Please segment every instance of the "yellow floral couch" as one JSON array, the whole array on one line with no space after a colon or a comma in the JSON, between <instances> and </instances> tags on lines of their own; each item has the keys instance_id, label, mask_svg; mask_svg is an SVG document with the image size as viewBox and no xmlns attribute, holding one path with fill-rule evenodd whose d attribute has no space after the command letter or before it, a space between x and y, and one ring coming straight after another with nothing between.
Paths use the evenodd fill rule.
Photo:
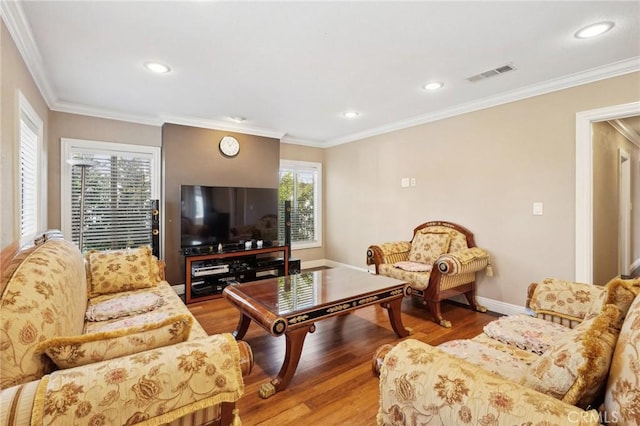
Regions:
<instances>
[{"instance_id":1,"label":"yellow floral couch","mask_svg":"<svg viewBox=\"0 0 640 426\"><path fill-rule=\"evenodd\" d=\"M380 404L377 420L379 425L407 425L411 424L448 425L476 424L485 425L519 424L536 425L590 425L603 424L640 425L640 291L640 281L614 279L604 287L547 279L530 287L529 305L535 316L518 315L502 317L486 326L484 332L472 339L447 342L437 347L412 339L405 340L394 347L385 344L374 356L374 371L380 375Z\"/></svg>"},{"instance_id":2,"label":"yellow floral couch","mask_svg":"<svg viewBox=\"0 0 640 426\"><path fill-rule=\"evenodd\" d=\"M0 425L42 424L55 425L176 424L240 424L235 403L244 393L243 376L250 372L253 360L251 350L245 342L236 342L230 333L208 336L164 278L162 264L153 257L148 247L130 250L88 253L85 261L75 245L63 239L59 232L48 231L32 245L22 248L8 262L3 262L0 288Z\"/></svg>"},{"instance_id":3,"label":"yellow floral couch","mask_svg":"<svg viewBox=\"0 0 640 426\"><path fill-rule=\"evenodd\" d=\"M442 221L430 221L414 228L412 241L400 241L371 245L367 251L367 265L375 265L375 273L410 282L412 296L419 296L437 322L444 327L450 328L452 323L441 316L440 301L459 295L464 295L472 309L486 313L486 308L477 304L475 298L476 273L485 270L488 276L493 275L489 254L481 248L476 247L473 232L455 223Z\"/></svg>"}]
</instances>

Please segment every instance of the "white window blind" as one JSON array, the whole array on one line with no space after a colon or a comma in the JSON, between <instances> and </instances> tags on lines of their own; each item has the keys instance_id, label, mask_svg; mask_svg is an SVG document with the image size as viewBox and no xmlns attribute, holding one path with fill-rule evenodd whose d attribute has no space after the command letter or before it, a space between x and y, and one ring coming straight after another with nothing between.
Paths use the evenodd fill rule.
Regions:
<instances>
[{"instance_id":1,"label":"white window blind","mask_svg":"<svg viewBox=\"0 0 640 426\"><path fill-rule=\"evenodd\" d=\"M151 244L151 200L158 198L159 186L159 148L152 147L148 150L137 150L135 146L99 142L67 140L62 139L67 151L67 159L81 159L93 162L93 166L65 166L70 168L68 183L70 209L66 209L67 218L63 209L63 224L68 223L69 229L63 229L63 233L69 232L71 240L78 243L80 226L81 186L82 167L86 167L85 172L83 243L80 251L118 249Z\"/></svg>"},{"instance_id":2,"label":"white window blind","mask_svg":"<svg viewBox=\"0 0 640 426\"><path fill-rule=\"evenodd\" d=\"M20 143L19 158L20 198L20 238L34 236L38 230L38 213L40 207L38 201L39 193L38 189L39 175L39 146L38 139L39 131L36 124L31 121L25 114L21 114L20 121Z\"/></svg>"},{"instance_id":3,"label":"white window blind","mask_svg":"<svg viewBox=\"0 0 640 426\"><path fill-rule=\"evenodd\" d=\"M297 248L321 246L321 163L282 160L280 166L279 196L280 202L279 223L279 233L283 241L284 229L284 200L291 201L291 239L292 247Z\"/></svg>"}]
</instances>

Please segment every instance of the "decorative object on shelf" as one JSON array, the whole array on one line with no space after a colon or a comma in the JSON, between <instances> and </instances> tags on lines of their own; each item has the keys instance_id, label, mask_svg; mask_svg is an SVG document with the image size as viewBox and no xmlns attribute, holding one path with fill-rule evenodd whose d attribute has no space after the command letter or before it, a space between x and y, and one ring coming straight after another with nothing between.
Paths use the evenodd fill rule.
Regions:
<instances>
[{"instance_id":1,"label":"decorative object on shelf","mask_svg":"<svg viewBox=\"0 0 640 426\"><path fill-rule=\"evenodd\" d=\"M97 164L95 161L84 159L68 159L66 162L72 166L76 166L81 168L81 178L80 201L80 212L78 242L79 251L83 252L84 223L85 211L85 198L86 176L86 168L95 166Z\"/></svg>"},{"instance_id":2,"label":"decorative object on shelf","mask_svg":"<svg viewBox=\"0 0 640 426\"><path fill-rule=\"evenodd\" d=\"M240 147L239 142L237 139L231 136L226 136L221 139L219 144L219 148L223 155L230 157L235 157L239 152Z\"/></svg>"}]
</instances>

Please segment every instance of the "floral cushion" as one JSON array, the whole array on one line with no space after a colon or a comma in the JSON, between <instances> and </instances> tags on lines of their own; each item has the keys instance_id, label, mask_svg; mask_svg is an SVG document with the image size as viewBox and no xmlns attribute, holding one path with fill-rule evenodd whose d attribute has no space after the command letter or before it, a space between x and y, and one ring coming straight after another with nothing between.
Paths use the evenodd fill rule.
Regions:
<instances>
[{"instance_id":1,"label":"floral cushion","mask_svg":"<svg viewBox=\"0 0 640 426\"><path fill-rule=\"evenodd\" d=\"M506 316L502 317L486 325L483 330L486 335L503 343L513 345L519 348L539 354L543 354L549 347L554 345L560 337L571 330L571 329L562 325L523 314Z\"/></svg>"},{"instance_id":2,"label":"floral cushion","mask_svg":"<svg viewBox=\"0 0 640 426\"><path fill-rule=\"evenodd\" d=\"M530 363L515 356L509 351L504 351L492 346L482 344L481 342L467 339L463 339L445 342L437 347L439 349L454 356L465 360L472 364L477 365L490 372L497 374L506 379L518 383L528 372ZM537 357L533 354L532 357Z\"/></svg>"},{"instance_id":3,"label":"floral cushion","mask_svg":"<svg viewBox=\"0 0 640 426\"><path fill-rule=\"evenodd\" d=\"M164 304L163 297L151 292L143 292L145 293L130 294L120 297L98 302L90 302L86 312L85 316L88 321L104 321L110 319L122 317L151 311Z\"/></svg>"},{"instance_id":4,"label":"floral cushion","mask_svg":"<svg viewBox=\"0 0 640 426\"><path fill-rule=\"evenodd\" d=\"M152 293L158 295L164 300L164 304L149 312L158 312L169 313L171 316L181 314L190 314L189 310L182 300L168 282L162 281L156 286L150 289L142 289L124 293L115 293L98 296L89 300L90 304L121 298L124 295L128 295L146 293ZM83 327L79 332L73 334L88 334L97 331L108 322L120 321L126 317L113 319L102 322L85 321ZM208 335L198 321L194 321L189 336L189 340L207 337Z\"/></svg>"},{"instance_id":5,"label":"floral cushion","mask_svg":"<svg viewBox=\"0 0 640 426\"><path fill-rule=\"evenodd\" d=\"M98 332L76 336L58 337L46 340L38 345L36 351L46 353L59 368L70 368L106 360L178 343L187 340L193 321L193 316L184 314L173 316L158 322L153 322L129 328Z\"/></svg>"},{"instance_id":6,"label":"floral cushion","mask_svg":"<svg viewBox=\"0 0 640 426\"><path fill-rule=\"evenodd\" d=\"M162 321L171 316L171 314L167 312L159 312L155 311L131 316L111 322L106 323L102 323L96 327L93 328L92 332L101 332L117 330L151 324L155 324Z\"/></svg>"},{"instance_id":7,"label":"floral cushion","mask_svg":"<svg viewBox=\"0 0 640 426\"><path fill-rule=\"evenodd\" d=\"M591 311L585 315L585 320L597 315L605 304L612 304L618 307L620 311L620 316L615 325L618 330L621 328L630 306L637 294L640 294L640 279L632 280L625 280L618 278L614 278L605 285L605 296L599 298L599 303L594 303L591 308Z\"/></svg>"},{"instance_id":8,"label":"floral cushion","mask_svg":"<svg viewBox=\"0 0 640 426\"><path fill-rule=\"evenodd\" d=\"M600 286L590 285L565 281L554 278L546 278L537 285L529 307L539 314L550 313L571 320L578 321L582 321L589 312L600 312L606 296L604 288Z\"/></svg>"},{"instance_id":9,"label":"floral cushion","mask_svg":"<svg viewBox=\"0 0 640 426\"><path fill-rule=\"evenodd\" d=\"M144 246L139 248L108 251L90 252L85 255L88 261L90 288L89 295L94 296L98 295L151 287L159 283L159 268L149 246Z\"/></svg>"},{"instance_id":10,"label":"floral cushion","mask_svg":"<svg viewBox=\"0 0 640 426\"><path fill-rule=\"evenodd\" d=\"M189 413L224 402L236 402L244 393L244 385L239 364L240 354L233 336L229 334L222 334L175 345L171 345L103 363L94 363L78 369L58 370L40 381L31 419L31 424L44 425L125 425L139 424L152 425L169 424L183 416L186 424L193 418ZM203 420L200 424L208 424Z\"/></svg>"},{"instance_id":11,"label":"floral cushion","mask_svg":"<svg viewBox=\"0 0 640 426\"><path fill-rule=\"evenodd\" d=\"M438 257L442 254L447 253L451 240L451 234L448 232L425 232L417 232L412 242L411 249L408 258L409 261L429 264L433 264Z\"/></svg>"},{"instance_id":12,"label":"floral cushion","mask_svg":"<svg viewBox=\"0 0 640 426\"><path fill-rule=\"evenodd\" d=\"M530 374L525 377L523 384L526 386L559 399L569 404L583 408L593 403L604 387L617 338L617 332L612 326L617 320L620 311L615 305L606 305L598 316L583 322L569 332L560 337L555 345L547 350L531 367Z\"/></svg>"},{"instance_id":13,"label":"floral cushion","mask_svg":"<svg viewBox=\"0 0 640 426\"><path fill-rule=\"evenodd\" d=\"M426 272L431 271L433 264L428 264L416 262L404 261L394 263L394 267L407 271L414 272Z\"/></svg>"},{"instance_id":14,"label":"floral cushion","mask_svg":"<svg viewBox=\"0 0 640 426\"><path fill-rule=\"evenodd\" d=\"M640 419L640 295L634 299L621 330L611 364L604 402L605 409L610 418L615 414L618 418L619 424L640 425Z\"/></svg>"},{"instance_id":15,"label":"floral cushion","mask_svg":"<svg viewBox=\"0 0 640 426\"><path fill-rule=\"evenodd\" d=\"M419 290L423 290L427 288L429 284L430 275L430 271L426 272L417 272L407 271L396 267L392 264L381 264L378 266L379 274L394 278L408 282L413 289Z\"/></svg>"}]
</instances>

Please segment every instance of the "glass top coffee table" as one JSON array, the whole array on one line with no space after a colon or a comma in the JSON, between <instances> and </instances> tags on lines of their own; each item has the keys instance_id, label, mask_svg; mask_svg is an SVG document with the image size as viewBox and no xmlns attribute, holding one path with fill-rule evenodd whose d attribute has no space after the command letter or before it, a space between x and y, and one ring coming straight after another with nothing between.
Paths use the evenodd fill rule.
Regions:
<instances>
[{"instance_id":1,"label":"glass top coffee table","mask_svg":"<svg viewBox=\"0 0 640 426\"><path fill-rule=\"evenodd\" d=\"M237 340L243 338L252 320L275 337L286 335L286 352L284 361L277 377L262 385L259 393L262 398L267 398L286 387L292 378L299 362L306 334L315 331L315 322L375 304L379 304L387 309L392 328L399 337L407 337L411 332L403 326L401 318L401 308L402 298L410 293L410 287L404 281L347 268L336 268L227 286L223 293L225 299L240 311L240 319L234 334Z\"/></svg>"}]
</instances>

